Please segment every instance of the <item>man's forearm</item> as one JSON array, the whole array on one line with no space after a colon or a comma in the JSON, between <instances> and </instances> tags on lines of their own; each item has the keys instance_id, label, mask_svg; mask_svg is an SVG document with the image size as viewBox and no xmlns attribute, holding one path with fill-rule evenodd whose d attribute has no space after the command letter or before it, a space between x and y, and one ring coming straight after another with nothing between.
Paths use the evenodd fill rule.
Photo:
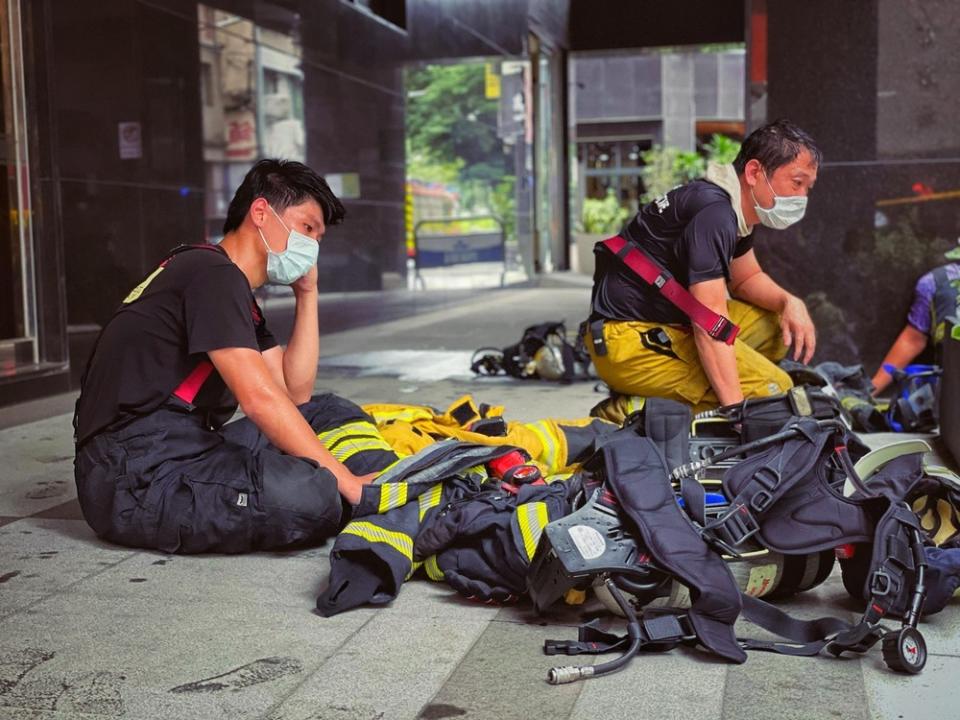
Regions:
<instances>
[{"instance_id":1,"label":"man's forearm","mask_svg":"<svg viewBox=\"0 0 960 720\"><path fill-rule=\"evenodd\" d=\"M785 289L780 286L766 273L761 271L753 275L731 290L731 294L735 297L767 310L778 313L782 312L786 302L792 296Z\"/></svg>"},{"instance_id":2,"label":"man's forearm","mask_svg":"<svg viewBox=\"0 0 960 720\"><path fill-rule=\"evenodd\" d=\"M694 330L694 337L700 361L709 381L715 392L721 405L728 405L743 401L743 395L739 380L735 351L733 347L724 343L716 341L695 325Z\"/></svg>"},{"instance_id":3,"label":"man's forearm","mask_svg":"<svg viewBox=\"0 0 960 720\"><path fill-rule=\"evenodd\" d=\"M892 376L883 368L886 364L901 370L922 352L926 346L928 340L927 335L908 324L903 329L889 350L882 363L872 379L875 394L885 389L892 380Z\"/></svg>"},{"instance_id":4,"label":"man's forearm","mask_svg":"<svg viewBox=\"0 0 960 720\"><path fill-rule=\"evenodd\" d=\"M328 470L335 476L339 491L353 504L359 500L359 484L355 475L332 455L319 440L313 430L290 400L279 394L279 388L261 387L260 391L245 399L241 406L244 412L276 447L290 455L309 458Z\"/></svg>"},{"instance_id":5,"label":"man's forearm","mask_svg":"<svg viewBox=\"0 0 960 720\"><path fill-rule=\"evenodd\" d=\"M312 394L317 375L319 351L318 304L317 292L305 292L297 295L293 328L290 340L283 356L283 371L284 381L291 399L298 404L307 401Z\"/></svg>"}]
</instances>

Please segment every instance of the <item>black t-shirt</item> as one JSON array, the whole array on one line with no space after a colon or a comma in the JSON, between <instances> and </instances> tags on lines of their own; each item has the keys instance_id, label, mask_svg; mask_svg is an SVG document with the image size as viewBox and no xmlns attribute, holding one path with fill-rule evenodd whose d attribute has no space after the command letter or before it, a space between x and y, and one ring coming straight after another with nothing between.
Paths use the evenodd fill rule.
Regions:
<instances>
[{"instance_id":1,"label":"black t-shirt","mask_svg":"<svg viewBox=\"0 0 960 720\"><path fill-rule=\"evenodd\" d=\"M665 269L684 287L719 278L730 279L729 262L752 249L752 236L737 239L738 222L729 195L719 186L705 180L697 180L673 190L642 208L620 235L633 243ZM592 297L591 319L640 320L689 326L689 318L655 289L641 279L602 244L595 247L596 264Z\"/></svg>"},{"instance_id":2,"label":"black t-shirt","mask_svg":"<svg viewBox=\"0 0 960 720\"><path fill-rule=\"evenodd\" d=\"M183 246L175 251L127 296L100 334L83 381L74 421L78 446L96 433L123 425L131 419L152 412L168 401L177 388L199 412L204 413L212 426L219 427L236 411L237 401L210 363L206 352L217 349L239 347L263 351L277 345L243 273L220 247L209 246Z\"/></svg>"}]
</instances>

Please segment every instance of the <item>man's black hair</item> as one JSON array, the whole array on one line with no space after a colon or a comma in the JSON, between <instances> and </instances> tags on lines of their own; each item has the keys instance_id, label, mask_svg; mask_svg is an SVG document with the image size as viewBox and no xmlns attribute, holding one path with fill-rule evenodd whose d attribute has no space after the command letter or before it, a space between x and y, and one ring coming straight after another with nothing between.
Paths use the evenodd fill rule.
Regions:
<instances>
[{"instance_id":1,"label":"man's black hair","mask_svg":"<svg viewBox=\"0 0 960 720\"><path fill-rule=\"evenodd\" d=\"M742 174L748 161L752 159L757 159L769 176L778 168L791 162L798 156L802 149L806 149L810 154L814 164L818 167L822 164L822 154L811 136L788 119L779 119L757 129L745 139L737 156L733 163L737 173Z\"/></svg>"},{"instance_id":2,"label":"man's black hair","mask_svg":"<svg viewBox=\"0 0 960 720\"><path fill-rule=\"evenodd\" d=\"M324 179L304 164L295 161L275 159L262 159L251 168L238 188L230 204L223 228L224 235L239 228L253 201L260 197L264 197L278 213L291 206L298 205L312 198L321 206L326 226L336 225L342 221L346 213L341 201L335 196Z\"/></svg>"}]
</instances>

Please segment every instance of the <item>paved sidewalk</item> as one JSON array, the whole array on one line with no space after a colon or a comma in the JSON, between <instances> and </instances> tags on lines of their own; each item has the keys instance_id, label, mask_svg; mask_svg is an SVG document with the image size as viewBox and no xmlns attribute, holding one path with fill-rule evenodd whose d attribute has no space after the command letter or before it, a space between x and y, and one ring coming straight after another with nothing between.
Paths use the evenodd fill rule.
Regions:
<instances>
[{"instance_id":1,"label":"paved sidewalk","mask_svg":"<svg viewBox=\"0 0 960 720\"><path fill-rule=\"evenodd\" d=\"M960 675L960 601L922 626L931 655L921 677L896 676L885 669L878 648L858 659L792 658L753 653L745 666L727 666L700 652L683 649L638 657L620 674L556 688L545 684L546 669L566 661L541 654L544 638L574 638L579 617L573 610L538 618L528 604L499 609L462 600L444 586L418 580L407 584L394 604L323 619L311 611L328 572L330 544L301 552L185 557L113 547L96 539L80 516L73 485L70 415L61 414L0 431L0 455L4 462L0 492L0 719L64 720L70 718L325 720L329 719L480 718L510 719L677 718L957 718L953 684ZM577 286L497 291L455 306L322 337L318 391L332 390L357 402L419 402L444 407L463 394L506 406L509 420L584 416L600 397L589 383L566 385L471 377L465 361L477 346L514 343L525 325L549 319L566 319L573 328L586 312L590 290ZM784 605L805 616L855 615L836 572L824 585ZM872 444L890 442L888 436L869 438Z\"/></svg>"}]
</instances>

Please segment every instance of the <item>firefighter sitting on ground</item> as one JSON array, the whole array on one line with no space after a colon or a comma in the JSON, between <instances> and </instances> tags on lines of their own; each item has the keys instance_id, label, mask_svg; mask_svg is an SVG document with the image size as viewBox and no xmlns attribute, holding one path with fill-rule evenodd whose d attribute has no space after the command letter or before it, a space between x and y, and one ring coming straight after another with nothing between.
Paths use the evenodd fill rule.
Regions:
<instances>
[{"instance_id":1,"label":"firefighter sitting on ground","mask_svg":"<svg viewBox=\"0 0 960 720\"><path fill-rule=\"evenodd\" d=\"M317 437L317 426L327 421L331 406L312 396L318 364L317 252L326 227L341 221L345 209L320 176L296 161L261 160L249 171L229 206L221 244L178 247L127 296L100 334L83 378L74 422L76 439L75 477L83 516L100 537L121 544L173 552L238 552L271 549L320 540L336 533L341 525L344 501L356 504L370 475L356 475L332 456ZM288 347L280 348L268 328L251 290L268 282L292 286L295 301L295 319ZM224 425L240 404L247 417Z\"/></svg>"},{"instance_id":2,"label":"firefighter sitting on ground","mask_svg":"<svg viewBox=\"0 0 960 720\"><path fill-rule=\"evenodd\" d=\"M585 341L597 372L613 392L623 396L666 397L690 404L697 411L783 392L793 385L788 375L776 365L792 345L794 359L808 362L815 351L815 328L804 302L781 287L761 269L752 246L752 230L757 223L783 230L803 218L808 194L816 181L822 155L810 136L788 120L779 120L750 133L732 165L710 164L705 177L688 183L645 205L623 231L614 248L598 242L590 321ZM641 256L648 266L667 271L699 310L700 324L657 288L665 276L649 284L627 265L628 256ZM710 324L703 321L702 312L713 318ZM731 323L739 327L735 342ZM713 336L700 325L712 325Z\"/></svg>"}]
</instances>

